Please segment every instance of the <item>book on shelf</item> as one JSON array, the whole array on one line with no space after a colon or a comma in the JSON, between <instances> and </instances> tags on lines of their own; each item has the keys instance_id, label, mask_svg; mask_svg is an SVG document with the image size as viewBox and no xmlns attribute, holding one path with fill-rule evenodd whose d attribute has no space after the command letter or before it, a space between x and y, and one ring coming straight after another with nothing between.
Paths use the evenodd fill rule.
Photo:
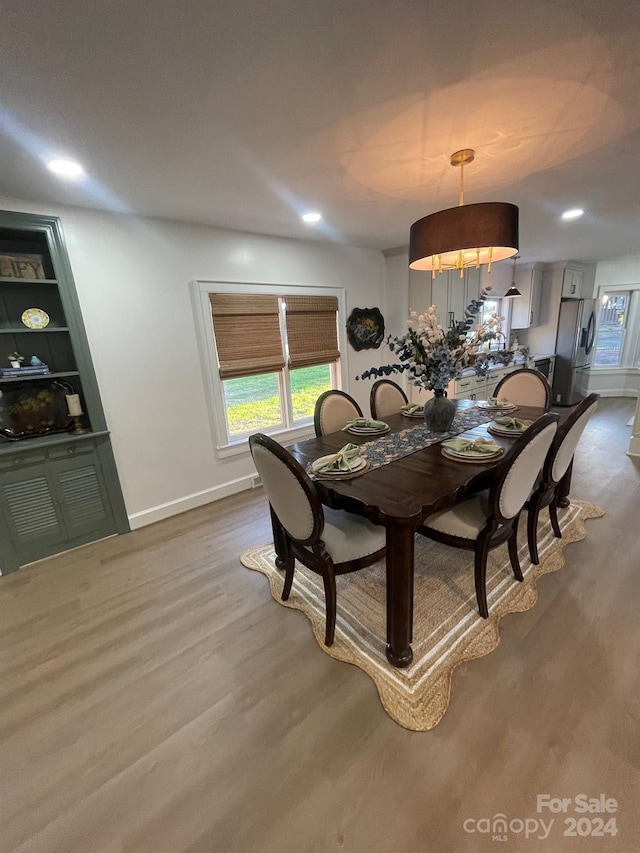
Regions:
<instances>
[{"instance_id":1,"label":"book on shelf","mask_svg":"<svg viewBox=\"0 0 640 853\"><path fill-rule=\"evenodd\" d=\"M0 368L0 377L6 378L10 378L24 376L45 375L50 373L50 368L46 365L40 365L36 366L29 366L17 368Z\"/></svg>"}]
</instances>

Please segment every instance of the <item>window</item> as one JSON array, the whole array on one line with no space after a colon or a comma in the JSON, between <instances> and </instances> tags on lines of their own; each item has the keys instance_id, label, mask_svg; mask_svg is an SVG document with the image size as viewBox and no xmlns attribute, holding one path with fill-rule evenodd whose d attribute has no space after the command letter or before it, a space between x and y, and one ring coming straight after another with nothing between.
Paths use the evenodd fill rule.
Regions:
<instances>
[{"instance_id":1,"label":"window","mask_svg":"<svg viewBox=\"0 0 640 853\"><path fill-rule=\"evenodd\" d=\"M496 315L501 316L502 308L502 300L499 298L490 298L483 301L481 312L477 322L484 324L490 319L491 315ZM504 322L500 330L497 334L496 339L489 342L489 350L497 350L506 348L506 336L504 330Z\"/></svg>"},{"instance_id":2,"label":"window","mask_svg":"<svg viewBox=\"0 0 640 853\"><path fill-rule=\"evenodd\" d=\"M599 300L600 306L599 314L598 331L596 342L594 366L618 366L622 365L622 359L629 307L630 297L630 292L605 292Z\"/></svg>"},{"instance_id":3,"label":"window","mask_svg":"<svg viewBox=\"0 0 640 853\"><path fill-rule=\"evenodd\" d=\"M248 287L236 286L240 291L230 285L218 291L204 283L196 283L202 295L204 337L209 340L205 349L212 386L212 414L220 447L241 443L254 431L277 432L307 428L312 424L316 398L324 391L340 386L338 330L339 300L335 289L325 289L331 293L306 292L307 288L293 288L291 293L250 292ZM262 289L276 291L272 286Z\"/></svg>"}]
</instances>

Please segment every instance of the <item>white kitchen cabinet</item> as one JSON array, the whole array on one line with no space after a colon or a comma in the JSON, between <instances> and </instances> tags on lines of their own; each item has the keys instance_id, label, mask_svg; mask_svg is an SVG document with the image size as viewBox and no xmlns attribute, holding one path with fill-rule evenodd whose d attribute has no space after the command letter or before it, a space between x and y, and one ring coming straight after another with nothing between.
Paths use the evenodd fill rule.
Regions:
<instances>
[{"instance_id":1,"label":"white kitchen cabinet","mask_svg":"<svg viewBox=\"0 0 640 853\"><path fill-rule=\"evenodd\" d=\"M479 269L466 269L461 279L459 271L450 270L441 274L437 273L435 277L431 282L431 304L436 305L438 320L444 328L449 328L453 323L462 321L464 317L464 311L471 301L478 298L480 279Z\"/></svg>"},{"instance_id":2,"label":"white kitchen cabinet","mask_svg":"<svg viewBox=\"0 0 640 853\"><path fill-rule=\"evenodd\" d=\"M542 270L536 267L522 269L516 272L516 285L522 296L512 298L511 329L524 329L540 324L540 305L542 286Z\"/></svg>"},{"instance_id":3,"label":"white kitchen cabinet","mask_svg":"<svg viewBox=\"0 0 640 853\"><path fill-rule=\"evenodd\" d=\"M583 271L575 267L565 266L563 270L562 283L562 297L579 299L582 295L582 291Z\"/></svg>"}]
</instances>

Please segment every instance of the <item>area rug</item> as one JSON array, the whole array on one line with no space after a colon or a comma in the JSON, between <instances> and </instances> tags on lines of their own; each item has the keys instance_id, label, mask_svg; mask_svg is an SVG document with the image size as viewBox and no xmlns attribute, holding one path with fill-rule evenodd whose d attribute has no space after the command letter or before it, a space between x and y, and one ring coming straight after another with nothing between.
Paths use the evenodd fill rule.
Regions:
<instances>
[{"instance_id":1,"label":"area rug","mask_svg":"<svg viewBox=\"0 0 640 853\"><path fill-rule=\"evenodd\" d=\"M459 550L416 536L415 559L413 662L404 670L394 669L386 660L385 567L383 560L366 569L337 577L337 619L334 645L324 646L325 614L324 595L322 579L297 562L292 592L287 603L281 600L284 573L275 568L273 544L252 548L241 555L242 564L267 576L273 598L285 607L301 610L310 620L316 640L324 652L333 658L358 666L373 679L383 706L391 718L406 729L426 732L441 720L449 703L452 672L462 663L485 655L495 649L499 641L499 621L505 614L524 611L534 606L537 599L536 584L541 576L559 570L564 564L564 547L586 537L585 520L603 517L604 511L595 505L572 499L570 507L558 512L563 538L554 538L546 509L541 513L539 528L539 567L531 563L526 545L525 524L521 522L519 557L525 581L519 584L512 575L506 545L491 551L487 569L487 586L490 617L485 620L479 616L476 604L472 553Z\"/></svg>"}]
</instances>

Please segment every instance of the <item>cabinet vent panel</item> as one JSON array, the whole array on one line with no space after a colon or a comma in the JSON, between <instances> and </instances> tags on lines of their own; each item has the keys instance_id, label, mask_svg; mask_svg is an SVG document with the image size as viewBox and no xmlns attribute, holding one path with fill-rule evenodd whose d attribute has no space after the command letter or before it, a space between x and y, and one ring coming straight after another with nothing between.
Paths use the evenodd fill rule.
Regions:
<instances>
[{"instance_id":1,"label":"cabinet vent panel","mask_svg":"<svg viewBox=\"0 0 640 853\"><path fill-rule=\"evenodd\" d=\"M49 485L45 477L39 477L17 483L5 484L3 488L4 495L9 507L12 520L19 537L32 538L59 529L59 521L54 503L49 490Z\"/></svg>"},{"instance_id":2,"label":"cabinet vent panel","mask_svg":"<svg viewBox=\"0 0 640 853\"><path fill-rule=\"evenodd\" d=\"M60 484L67 514L72 524L86 524L96 522L106 518L107 512L96 470L93 466L88 466L60 474Z\"/></svg>"}]
</instances>

